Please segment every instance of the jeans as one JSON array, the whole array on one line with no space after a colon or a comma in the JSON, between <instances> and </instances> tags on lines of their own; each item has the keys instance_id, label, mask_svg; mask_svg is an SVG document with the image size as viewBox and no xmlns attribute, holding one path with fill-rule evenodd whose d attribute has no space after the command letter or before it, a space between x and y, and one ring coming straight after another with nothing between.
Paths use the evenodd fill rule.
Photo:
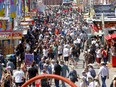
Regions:
<instances>
[{"instance_id":1,"label":"jeans","mask_svg":"<svg viewBox=\"0 0 116 87\"><path fill-rule=\"evenodd\" d=\"M107 63L107 58L103 58L104 63Z\"/></svg>"},{"instance_id":2,"label":"jeans","mask_svg":"<svg viewBox=\"0 0 116 87\"><path fill-rule=\"evenodd\" d=\"M0 81L2 77L2 73L0 73Z\"/></svg>"},{"instance_id":3,"label":"jeans","mask_svg":"<svg viewBox=\"0 0 116 87\"><path fill-rule=\"evenodd\" d=\"M66 87L65 83L66 82L62 81L62 87Z\"/></svg>"},{"instance_id":4,"label":"jeans","mask_svg":"<svg viewBox=\"0 0 116 87\"><path fill-rule=\"evenodd\" d=\"M102 85L102 87L106 87L106 82L105 84L106 78L106 76L102 77L101 75Z\"/></svg>"},{"instance_id":5,"label":"jeans","mask_svg":"<svg viewBox=\"0 0 116 87\"><path fill-rule=\"evenodd\" d=\"M55 86L58 87L59 87L59 80L55 79Z\"/></svg>"}]
</instances>

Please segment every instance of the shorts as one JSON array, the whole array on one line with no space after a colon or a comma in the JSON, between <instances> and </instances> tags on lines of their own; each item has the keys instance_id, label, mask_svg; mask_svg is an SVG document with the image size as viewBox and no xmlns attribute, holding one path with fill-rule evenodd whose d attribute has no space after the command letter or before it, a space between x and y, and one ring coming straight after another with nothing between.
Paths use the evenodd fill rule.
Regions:
<instances>
[{"instance_id":1,"label":"shorts","mask_svg":"<svg viewBox=\"0 0 116 87\"><path fill-rule=\"evenodd\" d=\"M24 82L18 83L15 82L16 87L21 86L25 83Z\"/></svg>"},{"instance_id":2,"label":"shorts","mask_svg":"<svg viewBox=\"0 0 116 87\"><path fill-rule=\"evenodd\" d=\"M54 57L53 53L49 53L48 56L49 58L53 59Z\"/></svg>"},{"instance_id":3,"label":"shorts","mask_svg":"<svg viewBox=\"0 0 116 87\"><path fill-rule=\"evenodd\" d=\"M59 57L63 55L62 54L58 54Z\"/></svg>"},{"instance_id":4,"label":"shorts","mask_svg":"<svg viewBox=\"0 0 116 87\"><path fill-rule=\"evenodd\" d=\"M67 61L69 60L69 57L64 57L64 60Z\"/></svg>"}]
</instances>

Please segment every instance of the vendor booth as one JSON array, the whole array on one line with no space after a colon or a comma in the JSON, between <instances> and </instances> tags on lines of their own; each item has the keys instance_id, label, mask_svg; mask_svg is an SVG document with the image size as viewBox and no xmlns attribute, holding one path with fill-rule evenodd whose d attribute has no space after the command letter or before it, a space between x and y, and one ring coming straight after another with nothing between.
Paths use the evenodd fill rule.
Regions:
<instances>
[{"instance_id":1,"label":"vendor booth","mask_svg":"<svg viewBox=\"0 0 116 87\"><path fill-rule=\"evenodd\" d=\"M22 39L22 32L20 31L15 31L11 32L0 32L0 51L5 57L5 55L14 53L14 46L16 46L16 40Z\"/></svg>"},{"instance_id":2,"label":"vendor booth","mask_svg":"<svg viewBox=\"0 0 116 87\"><path fill-rule=\"evenodd\" d=\"M111 58L112 66L115 67L116 67L116 33L113 34L105 36L106 42L109 46L110 44L111 49L111 53L109 54L111 54Z\"/></svg>"}]
</instances>

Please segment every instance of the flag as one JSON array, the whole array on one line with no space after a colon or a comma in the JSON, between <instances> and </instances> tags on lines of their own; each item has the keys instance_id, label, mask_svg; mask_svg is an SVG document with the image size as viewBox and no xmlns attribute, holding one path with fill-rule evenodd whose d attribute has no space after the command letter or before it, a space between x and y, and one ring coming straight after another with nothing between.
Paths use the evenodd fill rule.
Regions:
<instances>
[{"instance_id":1,"label":"flag","mask_svg":"<svg viewBox=\"0 0 116 87\"><path fill-rule=\"evenodd\" d=\"M3 17L4 15L4 0L0 0L0 17Z\"/></svg>"},{"instance_id":2,"label":"flag","mask_svg":"<svg viewBox=\"0 0 116 87\"><path fill-rule=\"evenodd\" d=\"M15 18L16 16L16 1L18 0L10 0L10 16L11 18Z\"/></svg>"},{"instance_id":3,"label":"flag","mask_svg":"<svg viewBox=\"0 0 116 87\"><path fill-rule=\"evenodd\" d=\"M9 17L9 0L5 0L5 8L4 6L5 10L5 17Z\"/></svg>"},{"instance_id":4,"label":"flag","mask_svg":"<svg viewBox=\"0 0 116 87\"><path fill-rule=\"evenodd\" d=\"M23 12L27 12L29 11L29 8L27 4L28 2L28 0L22 0L22 8ZM26 11L24 11L24 10L25 10Z\"/></svg>"},{"instance_id":5,"label":"flag","mask_svg":"<svg viewBox=\"0 0 116 87\"><path fill-rule=\"evenodd\" d=\"M28 0L25 0L25 12L28 12L29 10L27 3L28 3Z\"/></svg>"},{"instance_id":6,"label":"flag","mask_svg":"<svg viewBox=\"0 0 116 87\"><path fill-rule=\"evenodd\" d=\"M24 13L24 8L25 0L22 0L22 10Z\"/></svg>"},{"instance_id":7,"label":"flag","mask_svg":"<svg viewBox=\"0 0 116 87\"><path fill-rule=\"evenodd\" d=\"M17 0L17 4L16 11L16 16L19 17L22 15L22 1L21 0Z\"/></svg>"}]
</instances>

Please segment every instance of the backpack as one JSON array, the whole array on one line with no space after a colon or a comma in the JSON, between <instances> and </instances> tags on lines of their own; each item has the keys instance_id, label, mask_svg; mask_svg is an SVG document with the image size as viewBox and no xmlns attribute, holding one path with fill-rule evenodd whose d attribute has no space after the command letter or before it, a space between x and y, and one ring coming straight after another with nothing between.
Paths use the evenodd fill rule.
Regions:
<instances>
[{"instance_id":1,"label":"backpack","mask_svg":"<svg viewBox=\"0 0 116 87\"><path fill-rule=\"evenodd\" d=\"M76 80L78 82L76 71L75 70L71 73L70 77L71 81L75 82Z\"/></svg>"},{"instance_id":2,"label":"backpack","mask_svg":"<svg viewBox=\"0 0 116 87\"><path fill-rule=\"evenodd\" d=\"M96 74L95 70L91 70L90 73L93 78L97 77L96 76Z\"/></svg>"}]
</instances>

